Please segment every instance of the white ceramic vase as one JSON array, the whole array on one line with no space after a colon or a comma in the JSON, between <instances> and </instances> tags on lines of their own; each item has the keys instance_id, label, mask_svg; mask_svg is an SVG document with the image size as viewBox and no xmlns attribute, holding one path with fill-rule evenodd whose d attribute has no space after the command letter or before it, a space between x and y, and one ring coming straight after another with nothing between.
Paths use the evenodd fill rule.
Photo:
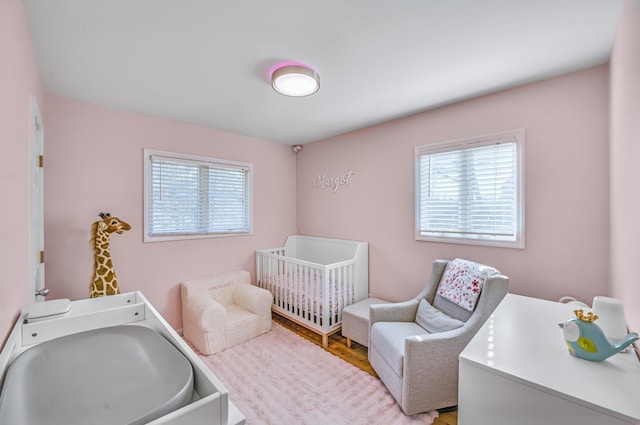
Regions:
<instances>
[{"instance_id":1,"label":"white ceramic vase","mask_svg":"<svg viewBox=\"0 0 640 425\"><path fill-rule=\"evenodd\" d=\"M602 296L595 296L593 299L592 312L598 316L597 324L602 330L610 343L616 343L626 337L628 333L623 304L620 300L614 298Z\"/></svg>"}]
</instances>

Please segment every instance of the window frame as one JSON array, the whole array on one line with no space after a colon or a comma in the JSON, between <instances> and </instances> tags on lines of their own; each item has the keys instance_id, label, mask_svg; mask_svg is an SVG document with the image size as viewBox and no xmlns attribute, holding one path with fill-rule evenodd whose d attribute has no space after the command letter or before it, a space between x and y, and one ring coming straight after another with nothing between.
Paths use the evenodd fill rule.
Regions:
<instances>
[{"instance_id":1,"label":"window frame","mask_svg":"<svg viewBox=\"0 0 640 425\"><path fill-rule=\"evenodd\" d=\"M144 189L143 204L143 243L154 242L184 240L253 235L253 164L210 157L199 155L188 154L144 148L143 153L144 170L143 183ZM152 182L152 157L162 157L179 162L181 161L194 163L197 162L209 164L223 168L246 168L248 173L246 181L247 200L246 211L248 218L248 229L244 231L214 232L188 232L176 234L164 234L150 235L150 206L152 190L151 188Z\"/></svg>"},{"instance_id":2,"label":"window frame","mask_svg":"<svg viewBox=\"0 0 640 425\"><path fill-rule=\"evenodd\" d=\"M521 249L525 249L525 195L524 168L525 130L519 129L506 131L480 136L422 145L414 147L415 205L415 211L414 236L416 241L423 241L475 245ZM458 151L514 141L515 143L514 177L517 180L514 185L515 193L515 211L514 226L515 235L512 241L492 239L488 236L468 237L470 236L437 234L426 235L420 230L421 212L421 189L420 185L421 179L420 160L422 156L431 154Z\"/></svg>"}]
</instances>

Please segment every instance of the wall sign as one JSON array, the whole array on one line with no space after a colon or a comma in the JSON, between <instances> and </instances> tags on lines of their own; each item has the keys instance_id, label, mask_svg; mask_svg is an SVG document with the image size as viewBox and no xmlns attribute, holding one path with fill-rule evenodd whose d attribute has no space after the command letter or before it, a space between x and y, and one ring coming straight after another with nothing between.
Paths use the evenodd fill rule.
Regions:
<instances>
[{"instance_id":1,"label":"wall sign","mask_svg":"<svg viewBox=\"0 0 640 425\"><path fill-rule=\"evenodd\" d=\"M346 184L350 184L352 177L356 173L350 170L341 177L329 177L325 174L323 175L319 175L313 179L312 187L323 189L329 188L331 193L336 193L341 186Z\"/></svg>"}]
</instances>

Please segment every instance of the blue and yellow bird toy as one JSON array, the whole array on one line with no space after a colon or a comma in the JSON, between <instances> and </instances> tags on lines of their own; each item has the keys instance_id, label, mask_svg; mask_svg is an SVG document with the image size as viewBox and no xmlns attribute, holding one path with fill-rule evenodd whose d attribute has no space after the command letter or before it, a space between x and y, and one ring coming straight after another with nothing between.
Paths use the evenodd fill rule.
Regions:
<instances>
[{"instance_id":1,"label":"blue and yellow bird toy","mask_svg":"<svg viewBox=\"0 0 640 425\"><path fill-rule=\"evenodd\" d=\"M623 350L634 342L640 338L637 333L633 332L629 334L619 342L612 344L608 341L604 333L599 326L594 323L598 316L589 311L586 315L582 309L574 310L576 317L568 320L559 326L563 329L563 335L571 355L584 359L592 361L601 361Z\"/></svg>"}]
</instances>

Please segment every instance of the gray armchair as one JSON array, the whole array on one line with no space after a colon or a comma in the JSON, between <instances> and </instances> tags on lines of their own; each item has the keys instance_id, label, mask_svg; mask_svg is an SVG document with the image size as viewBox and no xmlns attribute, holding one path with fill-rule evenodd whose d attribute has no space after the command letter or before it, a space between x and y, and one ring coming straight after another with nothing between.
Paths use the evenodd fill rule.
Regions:
<instances>
[{"instance_id":1,"label":"gray armchair","mask_svg":"<svg viewBox=\"0 0 640 425\"><path fill-rule=\"evenodd\" d=\"M458 356L507 293L509 279L492 268L463 260L435 260L430 277L426 286L418 296L406 302L372 305L369 310L370 322L370 331L368 355L370 363L382 381L407 415L455 406L458 398ZM449 300L453 296L446 290L451 288L451 283L460 287L454 280L459 276L453 274L454 265L466 264L481 270L484 280L481 291L475 291L473 301L457 299L456 303ZM449 262L452 270L446 275L447 285L440 286Z\"/></svg>"}]
</instances>

